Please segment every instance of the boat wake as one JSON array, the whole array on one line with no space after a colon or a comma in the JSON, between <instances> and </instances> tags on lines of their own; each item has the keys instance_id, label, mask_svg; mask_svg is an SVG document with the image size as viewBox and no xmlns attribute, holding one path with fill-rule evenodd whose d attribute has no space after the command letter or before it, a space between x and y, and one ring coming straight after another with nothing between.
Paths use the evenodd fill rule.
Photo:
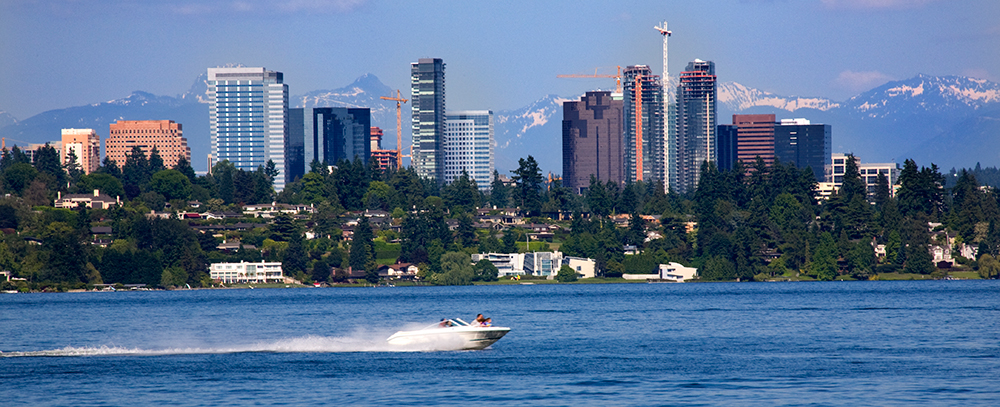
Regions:
<instances>
[{"instance_id":1,"label":"boat wake","mask_svg":"<svg viewBox=\"0 0 1000 407\"><path fill-rule=\"evenodd\" d=\"M243 345L223 347L174 347L152 348L117 346L87 346L81 347L69 346L62 348L49 350L0 352L0 357L76 357L99 356L153 356L244 353L336 353L359 352L408 352L453 351L462 349L462 342L458 340L423 344L415 344L403 346L391 345L386 342L387 335L376 335L339 337L309 336L289 338Z\"/></svg>"}]
</instances>

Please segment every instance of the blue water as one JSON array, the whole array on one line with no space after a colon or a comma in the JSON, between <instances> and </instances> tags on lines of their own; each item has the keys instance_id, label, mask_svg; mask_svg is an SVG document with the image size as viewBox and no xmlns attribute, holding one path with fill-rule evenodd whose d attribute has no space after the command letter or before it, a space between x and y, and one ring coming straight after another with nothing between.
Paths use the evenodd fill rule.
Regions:
<instances>
[{"instance_id":1,"label":"blue water","mask_svg":"<svg viewBox=\"0 0 1000 407\"><path fill-rule=\"evenodd\" d=\"M554 285L517 286L235 290L0 295L0 405L624 405L1000 405L1000 281ZM430 324L448 315L471 319L480 311L513 331L490 348L480 351L401 351L386 344L384 339L398 329Z\"/></svg>"}]
</instances>

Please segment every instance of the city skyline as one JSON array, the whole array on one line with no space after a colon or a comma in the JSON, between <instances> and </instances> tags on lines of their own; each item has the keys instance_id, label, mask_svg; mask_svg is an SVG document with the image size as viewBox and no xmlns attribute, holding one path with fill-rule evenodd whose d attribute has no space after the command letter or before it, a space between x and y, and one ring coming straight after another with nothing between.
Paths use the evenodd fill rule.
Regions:
<instances>
[{"instance_id":1,"label":"city skyline","mask_svg":"<svg viewBox=\"0 0 1000 407\"><path fill-rule=\"evenodd\" d=\"M22 119L47 110L119 98L138 88L157 94L177 94L190 87L190 79L208 67L236 63L285 71L293 94L333 87L369 72L385 79L391 88L406 89L407 63L422 57L440 57L451 65L449 104L467 109L501 110L521 106L537 98L538 92L567 95L614 87L609 79L557 80L556 74L612 72L616 65L646 64L661 75L661 35L652 28L665 19L671 27L671 72L680 72L684 64L697 58L717 62L723 80L745 83L779 94L826 97L841 100L894 79L908 78L919 73L935 75L964 75L997 81L1000 71L1000 26L992 18L1000 13L1000 4L988 1L965 1L960 8L942 1L864 0L831 0L806 2L740 1L705 4L643 1L624 5L594 2L570 9L559 3L464 4L460 3L393 3L356 0L297 2L199 2L180 0L156 3L67 1L5 2L0 9L0 51L6 56L0 74L13 79L0 84L0 109ZM298 44L293 38L321 31L327 32L326 53L315 53L315 44ZM441 23L425 30L407 30L413 16L428 18L435 15ZM582 40L575 34L580 26L602 27L601 37Z\"/></svg>"}]
</instances>

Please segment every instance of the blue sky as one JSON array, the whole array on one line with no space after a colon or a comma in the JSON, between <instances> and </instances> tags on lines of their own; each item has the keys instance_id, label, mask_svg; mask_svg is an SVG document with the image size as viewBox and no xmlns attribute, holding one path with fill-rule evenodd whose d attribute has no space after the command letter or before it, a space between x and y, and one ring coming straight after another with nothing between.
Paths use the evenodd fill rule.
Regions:
<instances>
[{"instance_id":1,"label":"blue sky","mask_svg":"<svg viewBox=\"0 0 1000 407\"><path fill-rule=\"evenodd\" d=\"M0 6L0 107L21 120L43 111L121 98L138 89L168 96L183 93L207 67L235 63L283 71L292 95L344 86L365 73L374 73L387 85L408 94L409 64L421 57L441 57L447 62L447 104L450 109L509 109L522 107L546 94L571 96L596 87L610 88L610 79L556 79L557 74L613 72L615 65L646 64L661 73L661 38L652 27L665 19L672 31L670 69L675 75L687 62L696 58L716 61L719 78L783 95L816 96L842 100L890 80L908 78L917 74L973 76L998 81L1000 74L1000 1L868 0L616 1L500 1L248 0L3 0Z\"/></svg>"}]
</instances>

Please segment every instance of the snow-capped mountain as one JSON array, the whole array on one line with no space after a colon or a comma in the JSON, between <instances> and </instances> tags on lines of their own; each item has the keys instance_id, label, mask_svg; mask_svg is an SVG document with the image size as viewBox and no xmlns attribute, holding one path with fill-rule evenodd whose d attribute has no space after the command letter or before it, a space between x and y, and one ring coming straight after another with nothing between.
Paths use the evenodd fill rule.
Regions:
<instances>
[{"instance_id":1,"label":"snow-capped mountain","mask_svg":"<svg viewBox=\"0 0 1000 407\"><path fill-rule=\"evenodd\" d=\"M1000 102L1000 84L981 79L957 76L930 76L921 74L913 78L890 82L854 97L843 103L844 108L857 117L869 119L880 118L903 118L918 114L932 114L964 117L985 106Z\"/></svg>"},{"instance_id":2,"label":"snow-capped mountain","mask_svg":"<svg viewBox=\"0 0 1000 407\"><path fill-rule=\"evenodd\" d=\"M562 103L569 100L575 100L552 95L547 95L524 107L517 109L497 112L494 117L495 161L495 167L500 173L505 174L518 167L517 160L532 155L543 170L558 173L562 171L561 151Z\"/></svg>"},{"instance_id":3,"label":"snow-capped mountain","mask_svg":"<svg viewBox=\"0 0 1000 407\"><path fill-rule=\"evenodd\" d=\"M752 88L735 82L723 82L718 84L717 91L717 101L730 111L739 112L756 107L771 107L790 112L805 108L825 111L839 107L839 103L823 98L814 97L782 96Z\"/></svg>"},{"instance_id":4,"label":"snow-capped mountain","mask_svg":"<svg viewBox=\"0 0 1000 407\"><path fill-rule=\"evenodd\" d=\"M331 90L318 90L290 97L290 107L297 108L308 107L336 107L369 108L371 112L373 125L381 127L387 134L395 132L395 102L380 99L381 96L390 96L395 97L395 91L384 84L374 74L365 74L347 86ZM410 115L409 103L404 103L402 113L404 120L404 135L406 135L409 121L404 119Z\"/></svg>"}]
</instances>

